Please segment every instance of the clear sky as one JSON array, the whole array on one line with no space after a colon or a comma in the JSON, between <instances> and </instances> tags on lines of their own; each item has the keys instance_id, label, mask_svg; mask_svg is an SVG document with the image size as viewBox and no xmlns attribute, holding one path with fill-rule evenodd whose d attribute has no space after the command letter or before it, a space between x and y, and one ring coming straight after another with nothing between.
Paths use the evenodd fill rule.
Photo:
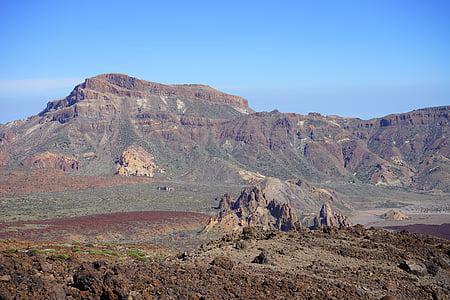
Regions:
<instances>
[{"instance_id":1,"label":"clear sky","mask_svg":"<svg viewBox=\"0 0 450 300\"><path fill-rule=\"evenodd\" d=\"M87 77L109 72L124 73L147 80L168 83L204 83L225 91L246 97L257 111L276 109L304 114L313 111L322 113L367 118L424 107L450 104L450 1L421 0L287 1L132 1L60 1L24 1L0 0L0 122L5 122L35 114L44 108L46 101L66 96L75 84Z\"/></svg>"}]
</instances>

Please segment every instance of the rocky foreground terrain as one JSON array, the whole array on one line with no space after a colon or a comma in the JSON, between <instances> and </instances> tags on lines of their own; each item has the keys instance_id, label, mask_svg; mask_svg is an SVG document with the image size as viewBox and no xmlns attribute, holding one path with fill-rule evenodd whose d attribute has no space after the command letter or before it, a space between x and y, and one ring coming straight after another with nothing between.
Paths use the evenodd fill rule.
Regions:
<instances>
[{"instance_id":1,"label":"rocky foreground terrain","mask_svg":"<svg viewBox=\"0 0 450 300\"><path fill-rule=\"evenodd\" d=\"M243 231L227 235L220 239L207 242L194 251L179 253L151 245L97 244L0 243L0 299L239 299L445 299L449 299L450 245L448 241L406 233L392 233L379 229L363 229L360 225L343 229L327 228L313 231L305 229L285 233L278 231L267 231L253 227L245 227Z\"/></svg>"}]
</instances>

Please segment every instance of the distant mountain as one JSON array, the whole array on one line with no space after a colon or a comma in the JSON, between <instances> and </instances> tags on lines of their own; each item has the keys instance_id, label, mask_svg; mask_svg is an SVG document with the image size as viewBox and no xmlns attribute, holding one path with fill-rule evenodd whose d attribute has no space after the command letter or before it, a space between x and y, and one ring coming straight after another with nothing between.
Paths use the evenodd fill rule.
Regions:
<instances>
[{"instance_id":1,"label":"distant mountain","mask_svg":"<svg viewBox=\"0 0 450 300\"><path fill-rule=\"evenodd\" d=\"M305 178L312 182L331 180L423 189L438 189L450 192L449 106L429 108L367 120L329 116L312 113L306 116L292 113L268 112L253 112L244 98L223 93L205 85L167 85L150 82L119 74L104 74L86 80L75 88L66 98L50 102L42 112L23 121L15 121L0 126L0 165L11 168L55 168L70 172L95 175L120 173L124 175L147 175L171 179L223 183L255 183L268 176L284 179Z\"/></svg>"}]
</instances>

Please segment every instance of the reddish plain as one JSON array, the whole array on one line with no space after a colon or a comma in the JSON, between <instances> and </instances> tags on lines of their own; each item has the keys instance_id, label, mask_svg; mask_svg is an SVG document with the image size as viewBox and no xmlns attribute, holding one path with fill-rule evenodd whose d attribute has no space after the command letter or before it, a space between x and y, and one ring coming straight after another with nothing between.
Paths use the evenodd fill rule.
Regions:
<instances>
[{"instance_id":1,"label":"reddish plain","mask_svg":"<svg viewBox=\"0 0 450 300\"><path fill-rule=\"evenodd\" d=\"M141 212L125 212L106 214L101 214L77 217L52 219L48 220L7 222L0 223L0 239L8 239L41 242L47 241L56 242L82 242L86 243L103 242L123 242L136 243L153 241L163 239L172 239L176 241L201 230L208 219L208 215L190 212L148 211Z\"/></svg>"},{"instance_id":2,"label":"reddish plain","mask_svg":"<svg viewBox=\"0 0 450 300\"><path fill-rule=\"evenodd\" d=\"M48 192L73 191L96 188L107 187L141 183L152 182L152 179L144 177L99 176L76 176L61 171L45 169L41 170L10 170L0 169L0 196L13 196L24 195L37 192Z\"/></svg>"}]
</instances>

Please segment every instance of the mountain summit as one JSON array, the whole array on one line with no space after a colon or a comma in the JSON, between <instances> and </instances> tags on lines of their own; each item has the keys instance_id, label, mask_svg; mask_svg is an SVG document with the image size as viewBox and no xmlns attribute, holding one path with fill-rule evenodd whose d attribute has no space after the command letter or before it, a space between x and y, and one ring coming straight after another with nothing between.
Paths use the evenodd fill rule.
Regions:
<instances>
[{"instance_id":1,"label":"mountain summit","mask_svg":"<svg viewBox=\"0 0 450 300\"><path fill-rule=\"evenodd\" d=\"M230 95L219 91L205 85L195 84L176 84L168 85L152 82L142 80L122 74L102 74L85 80L84 82L76 86L69 96L63 99L49 102L46 108L41 114L42 115L51 111L71 106L87 99L108 99L120 97L133 98L142 103L149 98L159 97L162 102L167 105L167 99L177 99L181 102L184 98L193 101L206 101L211 104L219 104L228 105L242 112L251 112L247 100L238 96ZM179 104L178 108L186 113L187 109L183 104Z\"/></svg>"}]
</instances>

